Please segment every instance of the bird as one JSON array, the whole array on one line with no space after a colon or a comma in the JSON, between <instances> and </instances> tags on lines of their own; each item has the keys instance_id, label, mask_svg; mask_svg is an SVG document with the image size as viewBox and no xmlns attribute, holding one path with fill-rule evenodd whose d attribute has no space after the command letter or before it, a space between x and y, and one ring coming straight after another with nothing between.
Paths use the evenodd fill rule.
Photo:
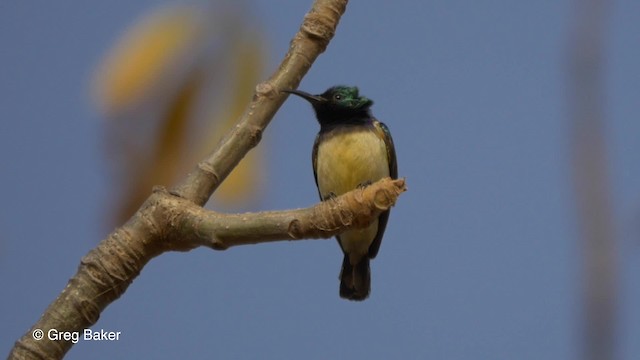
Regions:
<instances>
[{"instance_id":1,"label":"bird","mask_svg":"<svg viewBox=\"0 0 640 360\"><path fill-rule=\"evenodd\" d=\"M395 147L388 127L373 116L370 111L373 101L360 95L358 87L338 85L330 88L320 95L314 95L300 90L286 89L282 91L301 97L311 103L320 126L320 130L315 139L312 152L312 162L315 180L321 201L325 201L355 189L365 187L385 177L397 179L397 163ZM370 260L375 258L378 253L389 217L390 210L382 212L367 228L348 230L340 234L336 238L344 255L341 269L339 294L341 298L356 301L364 300L369 297L371 287Z\"/></svg>"}]
</instances>

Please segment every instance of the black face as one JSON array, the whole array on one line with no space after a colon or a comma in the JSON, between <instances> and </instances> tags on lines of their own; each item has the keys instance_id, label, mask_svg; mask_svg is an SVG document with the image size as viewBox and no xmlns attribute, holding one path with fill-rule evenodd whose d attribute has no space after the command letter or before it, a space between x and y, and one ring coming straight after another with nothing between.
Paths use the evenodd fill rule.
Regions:
<instances>
[{"instance_id":1,"label":"black face","mask_svg":"<svg viewBox=\"0 0 640 360\"><path fill-rule=\"evenodd\" d=\"M358 111L369 108L373 103L371 100L365 97L360 97L359 92L357 87L337 86L330 88L319 96L325 99L328 105L335 109Z\"/></svg>"},{"instance_id":2,"label":"black face","mask_svg":"<svg viewBox=\"0 0 640 360\"><path fill-rule=\"evenodd\" d=\"M320 95L312 95L301 91L293 90L283 90L299 96L305 99L311 103L316 113L317 118L321 125L327 125L345 123L356 123L370 118L369 109L373 101L365 97L359 96L359 92L357 87L335 86L330 88Z\"/></svg>"}]
</instances>

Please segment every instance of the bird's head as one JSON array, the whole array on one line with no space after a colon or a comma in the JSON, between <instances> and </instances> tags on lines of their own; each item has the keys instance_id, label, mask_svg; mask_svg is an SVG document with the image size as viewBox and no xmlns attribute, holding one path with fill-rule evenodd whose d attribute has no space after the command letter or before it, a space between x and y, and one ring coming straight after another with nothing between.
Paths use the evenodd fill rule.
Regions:
<instances>
[{"instance_id":1,"label":"bird's head","mask_svg":"<svg viewBox=\"0 0 640 360\"><path fill-rule=\"evenodd\" d=\"M325 125L349 122L357 122L361 120L370 118L369 109L374 101L359 95L358 87L342 86L335 86L330 88L323 93L318 95L312 95L303 91L293 90L281 90L284 92L291 93L303 98L311 103L316 113L317 118L321 125Z\"/></svg>"}]
</instances>

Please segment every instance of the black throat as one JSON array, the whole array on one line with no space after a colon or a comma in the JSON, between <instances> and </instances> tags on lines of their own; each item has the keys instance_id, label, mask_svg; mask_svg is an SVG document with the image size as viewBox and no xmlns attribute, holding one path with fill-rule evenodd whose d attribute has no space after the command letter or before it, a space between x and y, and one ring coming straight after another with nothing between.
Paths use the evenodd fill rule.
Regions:
<instances>
[{"instance_id":1,"label":"black throat","mask_svg":"<svg viewBox=\"0 0 640 360\"><path fill-rule=\"evenodd\" d=\"M361 126L369 124L372 122L372 117L368 109L364 109L359 111L321 111L316 111L316 116L321 127L321 132L326 132L341 126Z\"/></svg>"}]
</instances>

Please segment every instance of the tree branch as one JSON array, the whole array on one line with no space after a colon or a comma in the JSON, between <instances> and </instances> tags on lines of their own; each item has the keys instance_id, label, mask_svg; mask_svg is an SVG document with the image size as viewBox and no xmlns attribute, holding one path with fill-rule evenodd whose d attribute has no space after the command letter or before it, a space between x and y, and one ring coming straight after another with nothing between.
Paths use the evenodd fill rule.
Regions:
<instances>
[{"instance_id":1,"label":"tree branch","mask_svg":"<svg viewBox=\"0 0 640 360\"><path fill-rule=\"evenodd\" d=\"M392 197L393 190L375 191L373 202L367 200L366 191L343 196L335 205L330 202L316 208L321 224L328 219L339 219L340 222L326 222L330 227L324 230L310 225L304 219L304 211L291 215L286 212L272 213L275 222L290 218L286 237L275 223L257 221L262 216L250 215L259 225L247 221L244 225L254 230L240 231L234 237L214 224L232 223L241 224L243 218L236 215L223 216L201 209L218 186L251 148L259 143L263 131L287 96L277 91L282 88L296 88L319 54L324 51L334 34L340 18L346 8L347 0L317 0L305 18L299 32L294 36L289 50L279 68L269 80L257 86L254 97L238 124L220 143L215 150L170 193L158 187L128 222L113 232L82 259L77 272L60 294L49 306L35 325L16 342L8 359L60 359L73 345L72 340L50 340L47 335L48 330L80 332L96 323L104 309L123 294L148 261L166 251L174 250L185 251L204 245L219 249L235 245L260 242L261 235L254 231L264 230L271 231L264 236L264 241L272 241L277 238L302 238L308 230L313 237L335 234L351 226L356 226L367 222L359 214L366 206L357 204L356 197L373 207L367 212L372 219L385 205L390 206L401 191ZM404 182L400 180L382 186L395 187L404 188ZM34 335L42 329L44 336L38 341ZM345 222L341 215L353 214L353 222L347 217ZM184 234L198 235L182 238Z\"/></svg>"},{"instance_id":2,"label":"tree branch","mask_svg":"<svg viewBox=\"0 0 640 360\"><path fill-rule=\"evenodd\" d=\"M371 221L394 205L399 195L406 190L404 179L393 180L389 178L385 178L363 189L357 189L336 198L305 209L239 214L222 214L206 210L200 207L193 206L181 214L176 227L180 232L178 236L191 242L193 246L208 246L217 250L223 250L232 246L252 244L283 240L295 240L313 238L329 238L353 227L362 228L368 226Z\"/></svg>"}]
</instances>

